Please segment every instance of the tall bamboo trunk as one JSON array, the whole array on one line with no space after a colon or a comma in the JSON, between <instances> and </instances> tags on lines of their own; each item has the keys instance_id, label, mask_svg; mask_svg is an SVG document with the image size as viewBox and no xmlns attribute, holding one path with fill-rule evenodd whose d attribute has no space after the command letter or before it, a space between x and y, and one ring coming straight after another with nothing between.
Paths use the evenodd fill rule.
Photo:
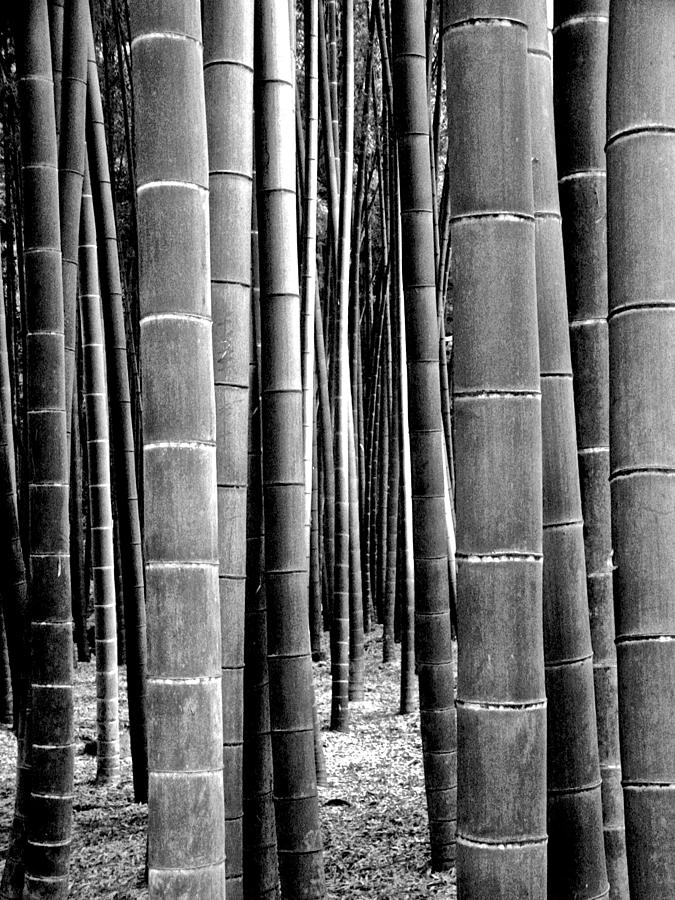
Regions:
<instances>
[{"instance_id":1,"label":"tall bamboo trunk","mask_svg":"<svg viewBox=\"0 0 675 900\"><path fill-rule=\"evenodd\" d=\"M609 360L608 353L605 135L607 52L609 0L557 0L555 5L554 54L554 90L557 155L573 373L582 511L584 522L587 587L591 632L599 757L602 786L605 855L612 900L628 898L628 891L618 726L616 652L614 644L614 622L609 471Z\"/></svg>"},{"instance_id":2,"label":"tall bamboo trunk","mask_svg":"<svg viewBox=\"0 0 675 900\"><path fill-rule=\"evenodd\" d=\"M161 4L133 4L132 17L136 143L143 412L144 532L149 651L147 693L148 715L149 811L148 847L150 898L225 897L220 610L218 590L218 559L215 410L210 290L207 147L199 3L174 0Z\"/></svg>"},{"instance_id":3,"label":"tall bamboo trunk","mask_svg":"<svg viewBox=\"0 0 675 900\"><path fill-rule=\"evenodd\" d=\"M318 32L319 0L305 0L305 71L306 137L307 144L305 158L303 236L301 279L302 328L303 352L302 360L303 376L303 439L305 486L305 520L308 559L310 551L310 540L312 493L312 474L316 461L313 456L314 428L315 319L317 284L317 204L318 170L318 120L319 98L318 69Z\"/></svg>"},{"instance_id":4,"label":"tall bamboo trunk","mask_svg":"<svg viewBox=\"0 0 675 900\"><path fill-rule=\"evenodd\" d=\"M104 784L112 783L119 778L120 761L118 694L116 602L110 460L109 419L104 339L99 282L94 214L89 175L87 167L83 188L79 259L80 286L79 303L84 379L83 398L87 420L87 446L89 481L89 493L96 652L97 750L97 782Z\"/></svg>"},{"instance_id":5,"label":"tall bamboo trunk","mask_svg":"<svg viewBox=\"0 0 675 900\"><path fill-rule=\"evenodd\" d=\"M610 447L612 530L616 569L614 573L620 738L630 896L635 900L675 898L675 730L672 723L675 706L675 524L672 513L675 503L675 412L672 394L675 335L675 270L672 251L675 236L675 59L671 50L675 41L675 6L666 0L610 2L607 125L607 167L610 393Z\"/></svg>"},{"instance_id":6,"label":"tall bamboo trunk","mask_svg":"<svg viewBox=\"0 0 675 900\"><path fill-rule=\"evenodd\" d=\"M70 449L70 437L76 342L76 307L80 213L85 161L85 122L86 116L88 35L91 30L89 5L87 0L69 0L64 7L61 100L61 125L59 133L59 192L63 285L66 385L66 423L68 447Z\"/></svg>"},{"instance_id":7,"label":"tall bamboo trunk","mask_svg":"<svg viewBox=\"0 0 675 900\"><path fill-rule=\"evenodd\" d=\"M574 412L574 405L553 123L552 67L548 44L546 0L531 0L528 10L528 58L532 146L539 343L542 402L543 501L543 620L548 708L547 717L548 899L574 897L591 899L608 896L602 825L602 812L590 632Z\"/></svg>"},{"instance_id":8,"label":"tall bamboo trunk","mask_svg":"<svg viewBox=\"0 0 675 900\"><path fill-rule=\"evenodd\" d=\"M287 0L258 0L255 5L256 60L254 65L256 98L256 157L260 268L263 449L263 476L268 650L275 809L282 894L288 898L322 898L325 890L314 756L313 692L308 620L304 509L304 477L302 455L302 389L295 194L294 78L290 44Z\"/></svg>"},{"instance_id":9,"label":"tall bamboo trunk","mask_svg":"<svg viewBox=\"0 0 675 900\"><path fill-rule=\"evenodd\" d=\"M335 568L331 633L332 702L331 709L331 729L347 732L349 728L348 698L349 678L349 561L350 553L349 502L349 429L351 384L349 364L349 279L353 182L352 178L354 131L354 41L353 0L345 0L343 7L343 63L344 69L339 231L337 277L337 339L335 364L337 384L334 408L336 518L335 539ZM334 10L335 2L329 2L329 11ZM334 137L337 147L337 132Z\"/></svg>"},{"instance_id":10,"label":"tall bamboo trunk","mask_svg":"<svg viewBox=\"0 0 675 900\"><path fill-rule=\"evenodd\" d=\"M214 327L213 344L216 385L217 459L223 700L227 895L232 900L243 897L242 841L243 691L246 552L246 501L249 404L248 400L251 305L251 224L253 121L253 6L250 2L213 0L204 4L205 87L209 152L211 284Z\"/></svg>"},{"instance_id":11,"label":"tall bamboo trunk","mask_svg":"<svg viewBox=\"0 0 675 900\"><path fill-rule=\"evenodd\" d=\"M243 854L244 894L258 899L277 898L279 878L273 792L273 768L269 700L269 675L267 655L267 618L265 586L263 576L264 536L261 456L260 361L260 319L257 208L253 201L251 211L251 340L249 356L249 439L247 493L247 524L245 608L244 729L243 792ZM253 170L253 188L255 192L255 170Z\"/></svg>"},{"instance_id":12,"label":"tall bamboo trunk","mask_svg":"<svg viewBox=\"0 0 675 900\"><path fill-rule=\"evenodd\" d=\"M416 2L400 2L393 6L394 94L400 175L402 243L409 251L403 253L402 275L405 300L414 556L415 568L415 633L426 791L431 841L432 868L447 869L455 862L457 809L456 722L449 599L448 566L443 477L443 426L441 417L434 248L426 74L426 52L423 10Z\"/></svg>"},{"instance_id":13,"label":"tall bamboo trunk","mask_svg":"<svg viewBox=\"0 0 675 900\"><path fill-rule=\"evenodd\" d=\"M115 486L121 549L130 741L133 772L134 797L137 802L147 802L148 784L146 697L147 651L145 591L140 518L128 359L134 356L134 349L128 354L118 248L118 242L100 89L92 35L90 34L87 91L87 133L93 200L96 220L99 272L106 343L106 361L111 415Z\"/></svg>"},{"instance_id":14,"label":"tall bamboo trunk","mask_svg":"<svg viewBox=\"0 0 675 900\"><path fill-rule=\"evenodd\" d=\"M448 87L449 159L455 305L455 347L454 370L458 584L458 841L457 870L459 898L542 899L546 897L546 727L542 611L542 509L541 406L535 273L535 247L527 61L527 35L520 2L500 2L498 18L488 0L446 0L444 13Z\"/></svg>"},{"instance_id":15,"label":"tall bamboo trunk","mask_svg":"<svg viewBox=\"0 0 675 900\"><path fill-rule=\"evenodd\" d=\"M68 533L68 462L66 448L66 406L57 156L47 5L46 0L33 0L23 5L16 42L22 141L24 214L24 262L26 277L26 380L28 419L29 558L31 598L31 658L30 793L26 854L26 892L29 897L67 897L71 837L73 770L72 638Z\"/></svg>"}]
</instances>

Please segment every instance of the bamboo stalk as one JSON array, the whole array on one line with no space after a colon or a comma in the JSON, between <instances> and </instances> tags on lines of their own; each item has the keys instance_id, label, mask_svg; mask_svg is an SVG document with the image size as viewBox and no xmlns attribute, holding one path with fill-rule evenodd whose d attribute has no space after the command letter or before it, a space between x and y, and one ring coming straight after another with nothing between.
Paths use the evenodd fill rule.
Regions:
<instances>
[{"instance_id":1,"label":"bamboo stalk","mask_svg":"<svg viewBox=\"0 0 675 900\"><path fill-rule=\"evenodd\" d=\"M444 13L448 88L449 159L455 302L455 346L454 377L458 586L458 842L457 865L458 897L464 900L492 897L537 900L546 896L546 721L542 617L542 510L541 413L535 272L535 248L527 61L527 31L520 17L522 4L481 0L446 0Z\"/></svg>"},{"instance_id":2,"label":"bamboo stalk","mask_svg":"<svg viewBox=\"0 0 675 900\"><path fill-rule=\"evenodd\" d=\"M605 122L609 0L559 3L555 4L554 55L554 93L559 189L565 257L572 368L574 373L577 442L584 532L600 769L603 785L602 790L605 851L611 900L628 898L628 887L618 726L617 681L612 574L612 552L609 475L609 367L607 311L607 286Z\"/></svg>"},{"instance_id":3,"label":"bamboo stalk","mask_svg":"<svg viewBox=\"0 0 675 900\"><path fill-rule=\"evenodd\" d=\"M675 6L665 0L610 2L607 122L607 181L609 294L610 446L612 529L616 569L614 575L620 740L630 895L635 900L675 897L675 731L672 724L675 705L675 605L672 589L675 573L675 524L671 515L675 498L675 418L672 400L673 349L675 337L675 272L671 250L675 236L675 60L671 51L675 35Z\"/></svg>"}]
</instances>

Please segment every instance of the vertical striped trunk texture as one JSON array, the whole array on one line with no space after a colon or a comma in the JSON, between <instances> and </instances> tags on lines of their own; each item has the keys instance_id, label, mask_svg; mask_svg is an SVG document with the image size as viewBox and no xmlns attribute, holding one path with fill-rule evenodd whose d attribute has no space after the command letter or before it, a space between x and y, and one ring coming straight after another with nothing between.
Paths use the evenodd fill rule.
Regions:
<instances>
[{"instance_id":1,"label":"vertical striped trunk texture","mask_svg":"<svg viewBox=\"0 0 675 900\"><path fill-rule=\"evenodd\" d=\"M402 265L407 353L414 563L415 571L415 644L419 684L422 743L433 869L449 869L455 861L457 809L456 724L449 597L447 541L444 507L443 453L444 438L441 411L428 110L426 84L426 47L423 10L421 4L406 0L394 4L392 21L394 97L400 178L401 229L403 252Z\"/></svg>"},{"instance_id":2,"label":"vertical striped trunk texture","mask_svg":"<svg viewBox=\"0 0 675 900\"><path fill-rule=\"evenodd\" d=\"M611 900L626 900L628 892L618 727L616 650L614 644L614 621L609 470L609 359L608 355L605 130L608 20L609 0L555 0L554 39L554 91L557 156L571 344L582 511L584 522L587 592L590 618L600 772L601 772L605 853Z\"/></svg>"},{"instance_id":3,"label":"vertical striped trunk texture","mask_svg":"<svg viewBox=\"0 0 675 900\"><path fill-rule=\"evenodd\" d=\"M492 898L503 900L543 900L546 896L546 727L542 611L542 512L541 407L536 298L535 251L526 32L520 2L477 0L446 0L444 15L447 64L455 315L454 387L456 454L458 669L457 704L458 750L458 895L462 900Z\"/></svg>"},{"instance_id":4,"label":"vertical striped trunk texture","mask_svg":"<svg viewBox=\"0 0 675 900\"><path fill-rule=\"evenodd\" d=\"M349 361L349 278L353 181L352 177L354 132L354 49L353 0L343 0L343 62L344 68L342 141L339 230L337 272L337 329L335 354L336 390L334 403L335 445L335 567L331 632L331 660L332 682L331 728L345 732L349 730L348 692L349 686L349 570L350 563L349 490L349 429L351 384Z\"/></svg>"},{"instance_id":5,"label":"vertical striped trunk texture","mask_svg":"<svg viewBox=\"0 0 675 900\"><path fill-rule=\"evenodd\" d=\"M92 549L92 566L96 651L97 751L97 781L104 784L114 782L119 776L120 760L118 695L116 603L110 461L109 418L104 338L99 281L94 213L88 167L83 187L79 258L79 307L84 376L83 397L87 421L88 484Z\"/></svg>"},{"instance_id":6,"label":"vertical striped trunk texture","mask_svg":"<svg viewBox=\"0 0 675 900\"><path fill-rule=\"evenodd\" d=\"M194 0L149 1L132 5L132 42L136 127L137 192L143 401L144 538L149 649L147 690L149 789L148 861L150 897L169 900L186 897L224 898L225 890L220 617L218 569L215 415L210 287L207 148L201 38L200 4Z\"/></svg>"},{"instance_id":7,"label":"vertical striped trunk texture","mask_svg":"<svg viewBox=\"0 0 675 900\"><path fill-rule=\"evenodd\" d=\"M87 0L68 0L64 7L61 100L61 122L58 153L59 171L59 191L64 314L66 382L66 425L69 449L76 351L76 309L80 215L85 162L85 132L88 54L88 35L91 30L89 5Z\"/></svg>"},{"instance_id":8,"label":"vertical striped trunk texture","mask_svg":"<svg viewBox=\"0 0 675 900\"><path fill-rule=\"evenodd\" d=\"M295 191L294 77L290 47L288 6L286 0L258 0L255 5L256 160L260 263L264 517L265 521L265 569L271 726L274 773L274 796L282 896L299 900L324 897L325 889L314 758L313 694L309 635L304 517L304 482L302 442L302 396L299 293L297 255Z\"/></svg>"},{"instance_id":9,"label":"vertical striped trunk texture","mask_svg":"<svg viewBox=\"0 0 675 900\"><path fill-rule=\"evenodd\" d=\"M148 783L146 698L147 650L145 589L135 451L129 379L127 345L116 226L109 164L98 74L94 51L93 35L90 34L87 91L87 136L94 208L96 219L99 273L106 344L106 364L111 415L115 487L121 550L129 723L135 801L147 802Z\"/></svg>"},{"instance_id":10,"label":"vertical striped trunk texture","mask_svg":"<svg viewBox=\"0 0 675 900\"><path fill-rule=\"evenodd\" d=\"M227 896L232 900L243 897L242 826L242 793L244 626L246 562L246 493L248 460L249 376L249 357L251 306L251 224L253 121L253 7L249 0L211 0L204 4L204 71L209 149L211 280L216 407L222 666L226 839Z\"/></svg>"},{"instance_id":11,"label":"vertical striped trunk texture","mask_svg":"<svg viewBox=\"0 0 675 900\"><path fill-rule=\"evenodd\" d=\"M67 897L72 815L73 761L72 637L68 532L68 463L66 450L65 375L57 156L47 5L46 0L30 0L21 11L16 43L22 142L24 217L24 261L26 281L26 392L28 416L29 572L31 595L31 680L32 714L30 738L30 793L26 856L26 896L31 897Z\"/></svg>"},{"instance_id":12,"label":"vertical striped trunk texture","mask_svg":"<svg viewBox=\"0 0 675 900\"><path fill-rule=\"evenodd\" d=\"M528 57L534 197L538 317L542 404L543 501L543 615L548 721L547 725L548 899L574 897L591 899L608 896L602 825L601 783L599 766L582 516L577 457L574 404L560 210L559 206L553 122L552 66L548 43L546 0L528 0Z\"/></svg>"},{"instance_id":13,"label":"vertical striped trunk texture","mask_svg":"<svg viewBox=\"0 0 675 900\"><path fill-rule=\"evenodd\" d=\"M675 6L667 0L612 0L610 7L607 122L607 167L610 393L610 449L612 530L616 569L614 575L620 736L630 894L632 899L675 898L675 623L675 518L675 407L673 403L673 378L675 362L675 269L672 250L675 238Z\"/></svg>"},{"instance_id":14,"label":"vertical striped trunk texture","mask_svg":"<svg viewBox=\"0 0 675 900\"><path fill-rule=\"evenodd\" d=\"M319 96L318 73L318 28L319 0L304 0L305 18L304 22L305 58L306 148L304 182L303 247L301 282L303 337L302 359L303 375L303 433L305 492L305 525L307 537L307 551L309 559L312 494L312 470L316 462L312 455L314 426L315 317L317 285L317 194L318 172L318 104Z\"/></svg>"}]
</instances>

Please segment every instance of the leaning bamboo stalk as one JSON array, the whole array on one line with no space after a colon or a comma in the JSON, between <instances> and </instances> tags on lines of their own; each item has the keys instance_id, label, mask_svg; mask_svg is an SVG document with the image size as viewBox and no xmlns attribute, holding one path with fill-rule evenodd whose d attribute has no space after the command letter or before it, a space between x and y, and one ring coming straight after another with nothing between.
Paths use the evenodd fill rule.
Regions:
<instances>
[{"instance_id":1,"label":"leaning bamboo stalk","mask_svg":"<svg viewBox=\"0 0 675 900\"><path fill-rule=\"evenodd\" d=\"M602 831L602 808L593 680L592 655L586 586L586 574L574 414L574 404L553 122L553 89L545 0L533 0L528 7L528 59L532 147L539 344L542 402L543 504L543 614L547 709L548 898L605 898L609 896Z\"/></svg>"},{"instance_id":2,"label":"leaning bamboo stalk","mask_svg":"<svg viewBox=\"0 0 675 900\"><path fill-rule=\"evenodd\" d=\"M83 398L87 420L86 448L89 474L88 484L92 549L92 577L94 589L94 605L96 657L97 745L97 782L109 785L119 778L120 762L118 695L116 600L114 562L112 503L110 476L110 454L109 419L104 339L99 281L94 213L88 167L86 167L83 187L79 258L79 310L84 373Z\"/></svg>"},{"instance_id":3,"label":"leaning bamboo stalk","mask_svg":"<svg viewBox=\"0 0 675 900\"><path fill-rule=\"evenodd\" d=\"M26 854L26 892L29 897L67 897L71 833L73 781L73 756L72 637L68 532L68 464L66 448L66 416L63 303L60 240L57 153L47 7L46 0L33 0L23 5L16 42L22 141L24 214L24 262L26 277L26 391L28 411L29 505L29 559L31 594L31 673L30 792Z\"/></svg>"},{"instance_id":4,"label":"leaning bamboo stalk","mask_svg":"<svg viewBox=\"0 0 675 900\"><path fill-rule=\"evenodd\" d=\"M134 4L131 10L135 105L143 411L144 540L149 649L147 686L149 791L148 861L150 898L224 897L225 888L220 615L218 571L216 436L209 259L207 140L202 60L200 3L173 0L162 4Z\"/></svg>"},{"instance_id":5,"label":"leaning bamboo stalk","mask_svg":"<svg viewBox=\"0 0 675 900\"><path fill-rule=\"evenodd\" d=\"M85 163L85 135L88 53L88 36L91 31L90 12L87 0L70 0L65 6L63 29L63 59L61 110L61 126L59 134L59 189L65 340L66 386L66 423L68 447L70 442L76 339L76 306L78 262L78 243L82 189Z\"/></svg>"},{"instance_id":6,"label":"leaning bamboo stalk","mask_svg":"<svg viewBox=\"0 0 675 900\"><path fill-rule=\"evenodd\" d=\"M535 246L527 62L527 34L520 2L500 2L498 15L488 0L446 0L444 13L448 87L449 159L455 303L455 365L454 369L458 586L458 834L457 877L459 898L544 898L546 887L546 723L542 615L542 511L541 410L535 274Z\"/></svg>"},{"instance_id":7,"label":"leaning bamboo stalk","mask_svg":"<svg viewBox=\"0 0 675 900\"><path fill-rule=\"evenodd\" d=\"M607 286L605 122L609 0L558 1L555 6L554 51L554 91L559 193L562 216L572 367L574 374L576 426L585 547L599 754L602 789L605 851L611 900L628 898L628 890L618 725L617 679L612 580L612 553L609 472L609 367L607 311Z\"/></svg>"},{"instance_id":8,"label":"leaning bamboo stalk","mask_svg":"<svg viewBox=\"0 0 675 900\"><path fill-rule=\"evenodd\" d=\"M673 593L675 574L675 409L672 396L673 348L675 344L675 270L672 251L675 235L675 63L672 49L675 38L675 6L666 0L610 2L607 123L607 170L610 398L610 476L612 519L620 739L630 897L634 900L675 897L675 728L675 603Z\"/></svg>"},{"instance_id":9,"label":"leaning bamboo stalk","mask_svg":"<svg viewBox=\"0 0 675 900\"><path fill-rule=\"evenodd\" d=\"M106 345L106 362L111 414L115 488L121 546L128 706L134 793L136 802L147 802L148 786L146 694L147 652L145 591L140 515L128 359L134 364L135 351L128 353L113 196L97 64L95 59L93 37L90 33L87 90L87 140L97 235L98 263Z\"/></svg>"},{"instance_id":10,"label":"leaning bamboo stalk","mask_svg":"<svg viewBox=\"0 0 675 900\"><path fill-rule=\"evenodd\" d=\"M290 48L288 7L285 0L258 0L255 5L256 60L255 72L257 196L260 257L261 351L261 385L263 429L263 476L269 680L275 804L280 876L283 896L301 899L323 898L325 890L314 756L313 692L307 605L307 580L304 519L304 476L302 455L302 387L295 192L294 76Z\"/></svg>"},{"instance_id":11,"label":"leaning bamboo stalk","mask_svg":"<svg viewBox=\"0 0 675 900\"><path fill-rule=\"evenodd\" d=\"M415 577L415 631L423 753L433 869L446 869L455 862L457 813L456 722L449 599L447 540L444 504L443 459L444 434L441 414L433 224L424 21L419 3L403 2L393 5L394 99L398 148L402 243L411 250L403 254L402 275L404 291L408 377L408 413L409 417Z\"/></svg>"}]
</instances>

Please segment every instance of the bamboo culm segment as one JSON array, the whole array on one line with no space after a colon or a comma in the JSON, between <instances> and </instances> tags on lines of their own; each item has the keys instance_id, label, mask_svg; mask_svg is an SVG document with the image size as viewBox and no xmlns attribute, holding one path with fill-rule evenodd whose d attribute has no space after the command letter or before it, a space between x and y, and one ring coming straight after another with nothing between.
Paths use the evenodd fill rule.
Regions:
<instances>
[{"instance_id":1,"label":"bamboo culm segment","mask_svg":"<svg viewBox=\"0 0 675 900\"><path fill-rule=\"evenodd\" d=\"M118 779L120 764L117 653L117 637L112 504L110 477L110 457L109 420L105 351L98 269L95 224L89 172L86 167L83 187L81 213L79 264L79 306L84 376L83 397L87 422L87 446L89 482L89 504L91 528L96 657L97 743L97 782L112 783Z\"/></svg>"},{"instance_id":2,"label":"bamboo culm segment","mask_svg":"<svg viewBox=\"0 0 675 900\"><path fill-rule=\"evenodd\" d=\"M576 426L591 633L600 772L602 780L603 825L610 900L625 900L628 896L628 884L618 726L617 679L612 578L612 553L609 472L609 358L608 353L605 128L607 57L609 0L557 0L554 9L554 97L559 193L562 218L572 368L574 376Z\"/></svg>"},{"instance_id":3,"label":"bamboo culm segment","mask_svg":"<svg viewBox=\"0 0 675 900\"><path fill-rule=\"evenodd\" d=\"M145 550L148 632L149 896L166 900L187 896L223 898L225 893L220 611L219 607L214 386L210 291L207 147L202 61L200 3L174 0L161 3L155 1L132 6L132 43L136 124L137 193L144 431Z\"/></svg>"},{"instance_id":4,"label":"bamboo culm segment","mask_svg":"<svg viewBox=\"0 0 675 900\"><path fill-rule=\"evenodd\" d=\"M66 422L68 449L70 448L70 437L75 361L78 260L78 241L85 160L85 132L88 58L88 36L91 31L90 9L87 0L70 0L64 5L62 73L60 110L62 116L59 137L59 193L62 263L66 380Z\"/></svg>"},{"instance_id":5,"label":"bamboo culm segment","mask_svg":"<svg viewBox=\"0 0 675 900\"><path fill-rule=\"evenodd\" d=\"M673 350L675 335L675 268L671 251L675 237L675 63L671 52L675 35L675 7L665 0L610 2L607 122L607 181L609 300L610 443L612 534L616 568L614 576L620 738L630 896L636 900L675 897L675 733L671 719L675 703L675 599L672 588L675 571L675 524L671 515L675 498L675 412L672 401Z\"/></svg>"},{"instance_id":6,"label":"bamboo culm segment","mask_svg":"<svg viewBox=\"0 0 675 900\"><path fill-rule=\"evenodd\" d=\"M146 701L147 641L144 573L134 437L133 433L126 334L115 215L97 64L95 60L93 34L89 34L87 93L87 139L97 237L99 274L106 345L106 367L111 414L116 504L121 547L128 708L134 791L136 802L147 802L148 790Z\"/></svg>"},{"instance_id":7,"label":"bamboo culm segment","mask_svg":"<svg viewBox=\"0 0 675 900\"><path fill-rule=\"evenodd\" d=\"M416 2L395 3L392 12L394 102L400 177L402 242L404 247L402 271L407 359L415 593L415 646L419 682L420 714L432 864L435 871L449 868L454 864L457 820L457 740L450 616L447 541L444 502L443 448L444 438L441 414L437 316L426 67L426 43L422 7Z\"/></svg>"},{"instance_id":8,"label":"bamboo culm segment","mask_svg":"<svg viewBox=\"0 0 675 900\"><path fill-rule=\"evenodd\" d=\"M73 759L72 639L68 534L68 462L66 448L66 419L63 300L61 266L57 156L48 18L46 0L30 0L21 11L16 43L22 142L24 215L23 229L26 288L26 393L28 416L29 559L31 594L31 662L30 795L27 831L25 891L28 897L67 897L72 815Z\"/></svg>"},{"instance_id":9,"label":"bamboo culm segment","mask_svg":"<svg viewBox=\"0 0 675 900\"><path fill-rule=\"evenodd\" d=\"M535 248L526 32L519 3L447 0L444 11L448 88L450 198L452 210L455 352L454 386L456 451L458 670L457 703L458 753L458 896L464 900L492 897L502 900L542 900L546 895L546 719L542 610L542 525L541 406L535 272Z\"/></svg>"},{"instance_id":10,"label":"bamboo culm segment","mask_svg":"<svg viewBox=\"0 0 675 900\"><path fill-rule=\"evenodd\" d=\"M249 356L251 309L251 223L253 122L253 6L246 0L204 3L204 72L209 153L211 290L214 327L213 338L216 404L221 626L225 791L227 896L232 900L243 897L242 796L244 627L246 562L246 493L248 460Z\"/></svg>"},{"instance_id":11,"label":"bamboo culm segment","mask_svg":"<svg viewBox=\"0 0 675 900\"><path fill-rule=\"evenodd\" d=\"M255 59L256 155L260 266L261 372L266 597L271 728L274 769L274 796L282 896L299 900L324 897L325 887L314 756L313 692L308 620L304 504L300 314L296 231L294 117L294 78L290 46L288 6L286 0L258 0L255 5L256 55Z\"/></svg>"},{"instance_id":12,"label":"bamboo culm segment","mask_svg":"<svg viewBox=\"0 0 675 900\"><path fill-rule=\"evenodd\" d=\"M573 897L591 899L609 896L602 829L602 807L584 551L563 250L553 126L553 89L545 0L530 0L528 7L528 58L533 174L538 322L542 401L543 501L543 614L547 709L548 899Z\"/></svg>"}]
</instances>

